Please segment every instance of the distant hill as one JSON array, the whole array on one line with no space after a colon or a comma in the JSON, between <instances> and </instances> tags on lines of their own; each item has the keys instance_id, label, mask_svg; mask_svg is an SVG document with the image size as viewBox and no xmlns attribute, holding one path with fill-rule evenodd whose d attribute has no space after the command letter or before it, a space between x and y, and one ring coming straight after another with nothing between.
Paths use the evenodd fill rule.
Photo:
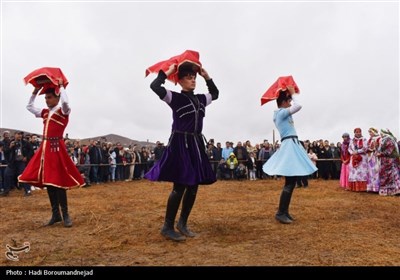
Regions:
<instances>
[{"instance_id":1,"label":"distant hill","mask_svg":"<svg viewBox=\"0 0 400 280\"><path fill-rule=\"evenodd\" d=\"M144 146L150 145L154 146L156 144L152 142L141 141L135 140L122 136L114 134L106 134L108 135L97 136L88 138L80 139L80 140L82 144L87 144L92 140L96 140L102 142L110 142L115 143L120 142L123 146L128 147L126 146L137 144L135 145Z\"/></svg>"},{"instance_id":2,"label":"distant hill","mask_svg":"<svg viewBox=\"0 0 400 280\"><path fill-rule=\"evenodd\" d=\"M95 140L103 142L110 142L115 143L119 142L125 147L136 144L136 145L143 146L151 145L153 146L156 144L152 142L134 140L126 137L114 134L106 134L108 135L97 136L86 138L84 138L80 139L82 145L83 144L88 144L91 140ZM39 136L41 139L42 135L40 134L21 130L5 128L0 128L0 139L2 139L4 131L8 131L10 132L10 136L13 137L16 131L23 131L25 135L35 134Z\"/></svg>"},{"instance_id":3,"label":"distant hill","mask_svg":"<svg viewBox=\"0 0 400 280\"><path fill-rule=\"evenodd\" d=\"M40 134L29 132L22 130L13 129L5 128L0 128L0 139L4 138L3 137L3 135L4 131L8 131L10 132L10 136L11 138L15 136L14 135L15 133L20 131L24 132L25 135L35 134L39 136L39 137L43 136Z\"/></svg>"}]
</instances>

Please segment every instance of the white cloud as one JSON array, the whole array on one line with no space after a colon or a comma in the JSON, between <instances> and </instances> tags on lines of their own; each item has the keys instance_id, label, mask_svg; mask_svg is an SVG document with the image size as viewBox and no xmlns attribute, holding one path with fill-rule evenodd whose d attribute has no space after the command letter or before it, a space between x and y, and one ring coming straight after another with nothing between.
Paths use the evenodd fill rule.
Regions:
<instances>
[{"instance_id":1,"label":"white cloud","mask_svg":"<svg viewBox=\"0 0 400 280\"><path fill-rule=\"evenodd\" d=\"M68 90L73 111L67 131L71 137L82 138L111 133L115 133L135 139L167 142L172 120L170 109L148 88L155 75L144 78L145 69L154 63L190 49L199 51L203 65L209 71L220 91L220 98L207 108L203 131L206 136L222 142L229 140L236 142L249 139L253 143L272 138L272 113L276 106L274 101L260 107L260 96L281 75L293 75L301 90L300 99L304 108L294 116L296 129L301 138L314 139L324 138L336 143L344 131L351 132L356 127L362 127L366 136L368 127L388 127L399 137L399 3L393 3L218 3L144 3L140 2L124 3L22 3L4 2L2 8L2 43L1 127L16 128L40 133L43 125L25 109L32 87L23 85L22 78L32 70L45 66L59 66L71 81ZM206 92L205 83L199 78L197 92ZM165 87L177 90L175 86L168 82Z\"/></svg>"}]
</instances>

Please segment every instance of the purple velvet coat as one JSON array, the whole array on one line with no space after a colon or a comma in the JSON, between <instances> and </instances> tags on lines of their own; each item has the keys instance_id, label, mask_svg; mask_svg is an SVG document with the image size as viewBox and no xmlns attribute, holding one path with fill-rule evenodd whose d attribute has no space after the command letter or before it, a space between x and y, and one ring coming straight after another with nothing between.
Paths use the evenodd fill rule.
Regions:
<instances>
[{"instance_id":1,"label":"purple velvet coat","mask_svg":"<svg viewBox=\"0 0 400 280\"><path fill-rule=\"evenodd\" d=\"M154 181L168 181L186 185L211 184L216 181L216 176L212 169L208 158L206 154L205 142L202 134L203 122L205 115L205 107L210 104L212 98L210 94L198 94L194 95L193 92L185 92L179 93L166 90L165 97L160 96L172 109L173 115L172 132L167 146L160 160L145 174L145 178Z\"/></svg>"}]
</instances>

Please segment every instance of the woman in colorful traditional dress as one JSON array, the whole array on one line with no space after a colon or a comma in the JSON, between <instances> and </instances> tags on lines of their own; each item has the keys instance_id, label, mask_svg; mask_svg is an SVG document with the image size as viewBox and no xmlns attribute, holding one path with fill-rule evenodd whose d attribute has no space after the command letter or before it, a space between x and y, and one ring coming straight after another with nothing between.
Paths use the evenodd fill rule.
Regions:
<instances>
[{"instance_id":1,"label":"woman in colorful traditional dress","mask_svg":"<svg viewBox=\"0 0 400 280\"><path fill-rule=\"evenodd\" d=\"M375 193L379 192L379 187L380 185L379 180L380 164L380 160L378 156L377 158L378 149L380 145L381 138L376 128L371 128L368 130L370 137L367 143L368 147L367 153L368 167L368 172L367 191L370 192L375 192Z\"/></svg>"},{"instance_id":2,"label":"woman in colorful traditional dress","mask_svg":"<svg viewBox=\"0 0 400 280\"><path fill-rule=\"evenodd\" d=\"M349 152L351 156L349 168L349 190L359 192L367 190L368 170L367 154L366 153L368 149L366 137L365 139L362 135L361 127L354 130L354 138L350 142L349 148Z\"/></svg>"},{"instance_id":3,"label":"woman in colorful traditional dress","mask_svg":"<svg viewBox=\"0 0 400 280\"><path fill-rule=\"evenodd\" d=\"M380 157L381 163L379 176L380 180L380 184L379 195L390 196L400 194L400 188L399 165L399 149L395 138L389 130L385 130L381 129L381 144L378 150L377 156Z\"/></svg>"},{"instance_id":4,"label":"woman in colorful traditional dress","mask_svg":"<svg viewBox=\"0 0 400 280\"><path fill-rule=\"evenodd\" d=\"M348 190L349 186L348 187L349 169L350 155L349 150L350 140L350 136L347 132L342 135L343 141L341 145L341 151L340 149L341 155L341 160L342 162L340 176L340 186L345 189Z\"/></svg>"}]
</instances>

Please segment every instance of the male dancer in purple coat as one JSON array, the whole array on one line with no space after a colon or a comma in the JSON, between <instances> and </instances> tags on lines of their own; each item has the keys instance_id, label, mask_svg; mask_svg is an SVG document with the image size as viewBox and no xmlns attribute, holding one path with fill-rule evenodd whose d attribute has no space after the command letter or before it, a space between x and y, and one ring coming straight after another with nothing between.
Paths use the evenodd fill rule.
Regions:
<instances>
[{"instance_id":1,"label":"male dancer in purple coat","mask_svg":"<svg viewBox=\"0 0 400 280\"><path fill-rule=\"evenodd\" d=\"M216 176L212 169L205 151L205 147L204 138L202 134L203 123L203 119L205 115L205 107L218 98L219 92L213 81L209 76L205 69L200 68L199 73L205 80L209 91L207 94L194 94L194 90L196 86L196 65L186 62L179 66L178 71L178 82L182 89L181 93L171 91L166 89L162 86L168 76L176 71L176 65L171 65L167 72L160 71L157 78L151 84L151 89L165 102L169 105L173 112L173 117L172 130L169 142L161 158L144 177L153 181L166 181L173 182L173 189L169 196L166 212L165 221L161 234L168 239L175 241L182 241L189 237L194 237L196 234L189 230L187 226L187 221L192 208L194 204L199 184L213 184L216 180ZM182 207L179 220L177 224L177 228L179 232L175 232L174 226L176 215L182 199Z\"/></svg>"}]
</instances>

